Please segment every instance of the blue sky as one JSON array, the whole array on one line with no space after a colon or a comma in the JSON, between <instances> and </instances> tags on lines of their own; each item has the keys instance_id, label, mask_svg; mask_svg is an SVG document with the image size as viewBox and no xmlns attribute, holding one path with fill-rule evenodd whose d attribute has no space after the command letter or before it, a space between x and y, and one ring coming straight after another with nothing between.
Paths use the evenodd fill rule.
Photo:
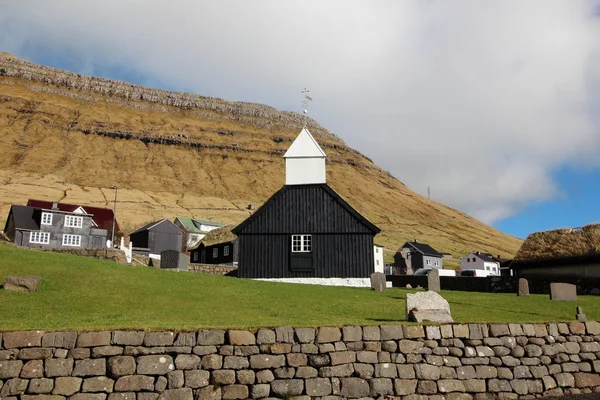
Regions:
<instances>
[{"instance_id":1,"label":"blue sky","mask_svg":"<svg viewBox=\"0 0 600 400\"><path fill-rule=\"evenodd\" d=\"M233 100L263 103L281 109L299 111L302 88L308 87L314 99L310 116L423 196L430 186L433 199L467 213L507 233L524 238L531 232L600 222L600 208L595 204L600 192L600 0L533 0L529 2L461 0L440 2L377 0L366 2L355 0L323 2L307 0L300 3L257 0L251 4L225 0L218 2L174 1L168 4L157 1L94 1L56 0L51 3L23 0L6 3L0 16L0 49L28 60L77 72L173 90L186 91Z\"/></svg>"}]
</instances>

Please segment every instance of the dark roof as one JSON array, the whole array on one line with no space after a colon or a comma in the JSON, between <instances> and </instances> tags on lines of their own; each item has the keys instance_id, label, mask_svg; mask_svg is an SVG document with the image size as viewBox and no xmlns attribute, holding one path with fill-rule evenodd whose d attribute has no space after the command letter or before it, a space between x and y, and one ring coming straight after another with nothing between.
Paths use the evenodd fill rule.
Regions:
<instances>
[{"instance_id":1,"label":"dark roof","mask_svg":"<svg viewBox=\"0 0 600 400\"><path fill-rule=\"evenodd\" d=\"M83 208L87 213L92 215L92 219L99 228L108 230L112 229L113 215L113 210L108 208L93 207L93 206L64 203L58 202L57 205L59 210L65 212L73 212L79 208ZM29 199L27 205L43 209L51 209L53 205L52 201ZM119 231L119 226L118 221L115 220L115 231Z\"/></svg>"},{"instance_id":2,"label":"dark roof","mask_svg":"<svg viewBox=\"0 0 600 400\"><path fill-rule=\"evenodd\" d=\"M266 210L268 209L269 203L273 202L277 197L294 187L303 186L321 187L339 203L343 208L367 227L374 234L380 233L380 229L369 221L359 213L328 185L325 183L323 184L291 185L285 185L271 196L260 208L237 226L232 231L235 235L239 235L242 230L255 219Z\"/></svg>"},{"instance_id":3,"label":"dark roof","mask_svg":"<svg viewBox=\"0 0 600 400\"><path fill-rule=\"evenodd\" d=\"M152 227L168 219L161 219L163 220L153 221L141 227L130 233L129 234L129 235L136 234L145 230L148 230L152 228Z\"/></svg>"},{"instance_id":4,"label":"dark roof","mask_svg":"<svg viewBox=\"0 0 600 400\"><path fill-rule=\"evenodd\" d=\"M415 242L407 242L401 247L404 248L408 246L413 248L416 250L420 253L424 255L443 258L442 257L444 256L427 244L423 243Z\"/></svg>"},{"instance_id":5,"label":"dark roof","mask_svg":"<svg viewBox=\"0 0 600 400\"><path fill-rule=\"evenodd\" d=\"M491 254L487 253L476 253L474 254L485 262L498 262Z\"/></svg>"},{"instance_id":6,"label":"dark roof","mask_svg":"<svg viewBox=\"0 0 600 400\"><path fill-rule=\"evenodd\" d=\"M40 230L39 219L39 215L37 219L36 216L36 209L39 213L39 208L17 205L11 205L11 207L4 230L6 230L8 226L8 222L11 217L11 213L14 223L15 229L19 229L35 231Z\"/></svg>"}]
</instances>

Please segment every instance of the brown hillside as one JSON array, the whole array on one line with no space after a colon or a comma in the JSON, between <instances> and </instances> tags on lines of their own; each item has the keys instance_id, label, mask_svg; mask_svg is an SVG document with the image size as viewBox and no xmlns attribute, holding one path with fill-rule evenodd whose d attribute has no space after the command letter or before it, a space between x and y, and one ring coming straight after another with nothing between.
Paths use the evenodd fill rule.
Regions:
<instances>
[{"instance_id":1,"label":"brown hillside","mask_svg":"<svg viewBox=\"0 0 600 400\"><path fill-rule=\"evenodd\" d=\"M151 89L122 82L84 76L34 64L0 53L0 146L3 155L0 170L0 223L3 227L10 204L24 204L29 197L111 207L114 191L107 188L115 184L118 188L117 216L125 232L154 219L187 216L236 224L249 215L248 204L259 205L284 184L284 162L282 156L301 128L301 116L295 113L283 112L267 106ZM310 120L309 128L328 155L327 176L329 184L361 213L383 230L376 240L391 253L409 239L427 242L437 249L459 256L475 249L505 256L513 256L521 243L519 239L506 235L462 213L416 194L360 153L346 146L342 140Z\"/></svg>"}]
</instances>

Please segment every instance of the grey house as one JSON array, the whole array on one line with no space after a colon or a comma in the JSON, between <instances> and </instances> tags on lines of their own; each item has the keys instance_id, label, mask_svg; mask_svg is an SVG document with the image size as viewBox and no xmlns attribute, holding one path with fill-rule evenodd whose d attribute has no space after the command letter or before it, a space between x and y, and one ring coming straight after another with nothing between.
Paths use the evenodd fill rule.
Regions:
<instances>
[{"instance_id":1,"label":"grey house","mask_svg":"<svg viewBox=\"0 0 600 400\"><path fill-rule=\"evenodd\" d=\"M174 250L181 252L184 247L184 231L166 218L162 220L152 222L134 231L129 234L130 239L134 252L144 254L159 254L165 250Z\"/></svg>"},{"instance_id":2,"label":"grey house","mask_svg":"<svg viewBox=\"0 0 600 400\"><path fill-rule=\"evenodd\" d=\"M92 220L93 214L60 211L54 204L50 209L12 204L4 230L5 234L11 241L20 246L36 248L53 248L66 247L89 248L104 248L106 244L107 230L95 227Z\"/></svg>"},{"instance_id":3,"label":"grey house","mask_svg":"<svg viewBox=\"0 0 600 400\"><path fill-rule=\"evenodd\" d=\"M443 269L443 255L427 244L415 242L406 242L396 253L394 257L396 267L397 267L400 275L411 275L419 269L424 268L430 268Z\"/></svg>"}]
</instances>

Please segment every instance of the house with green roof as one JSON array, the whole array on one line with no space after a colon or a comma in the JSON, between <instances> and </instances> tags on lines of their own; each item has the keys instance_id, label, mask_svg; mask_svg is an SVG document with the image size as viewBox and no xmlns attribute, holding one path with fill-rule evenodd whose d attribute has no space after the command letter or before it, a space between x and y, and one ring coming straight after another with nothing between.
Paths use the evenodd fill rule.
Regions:
<instances>
[{"instance_id":1,"label":"house with green roof","mask_svg":"<svg viewBox=\"0 0 600 400\"><path fill-rule=\"evenodd\" d=\"M225 226L225 224L217 222L205 220L200 220L184 217L175 217L174 224L176 225L187 233L187 249L197 246L200 241L205 237L207 233L215 229Z\"/></svg>"}]
</instances>

